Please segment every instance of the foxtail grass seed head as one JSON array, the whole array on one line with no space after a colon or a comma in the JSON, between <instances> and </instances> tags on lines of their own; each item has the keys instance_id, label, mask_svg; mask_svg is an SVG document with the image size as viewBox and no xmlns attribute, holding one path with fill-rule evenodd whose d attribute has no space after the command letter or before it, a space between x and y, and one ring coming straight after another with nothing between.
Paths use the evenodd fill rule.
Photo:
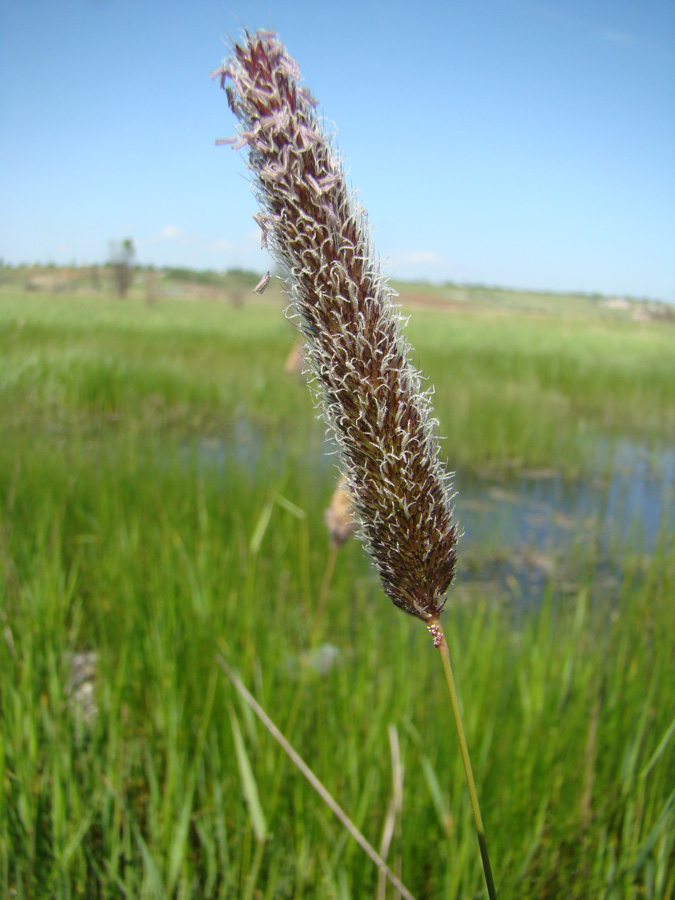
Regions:
<instances>
[{"instance_id":1,"label":"foxtail grass seed head","mask_svg":"<svg viewBox=\"0 0 675 900\"><path fill-rule=\"evenodd\" d=\"M352 494L345 476L341 475L333 494L330 505L325 512L325 521L333 547L339 548L354 532L356 528L356 523L353 516Z\"/></svg>"},{"instance_id":2,"label":"foxtail grass seed head","mask_svg":"<svg viewBox=\"0 0 675 900\"><path fill-rule=\"evenodd\" d=\"M292 311L306 340L306 363L313 376L324 419L339 448L343 473L349 486L360 535L375 562L385 592L397 606L428 623L436 621L455 573L457 532L452 520L450 484L441 461L429 393L421 390L421 376L408 359L410 349L400 330L400 317L371 245L366 215L349 191L341 161L317 116L315 99L300 82L299 68L274 33L260 31L233 46L233 53L216 73L240 124L237 136L220 142L247 149L254 189L262 211L254 217L262 230L262 240L285 272Z\"/></svg>"}]
</instances>

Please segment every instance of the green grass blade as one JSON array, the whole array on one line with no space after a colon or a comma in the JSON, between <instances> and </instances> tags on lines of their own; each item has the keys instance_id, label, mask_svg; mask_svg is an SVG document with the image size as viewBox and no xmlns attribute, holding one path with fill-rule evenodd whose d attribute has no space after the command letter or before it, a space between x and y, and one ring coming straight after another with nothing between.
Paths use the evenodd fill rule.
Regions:
<instances>
[{"instance_id":1,"label":"green grass blade","mask_svg":"<svg viewBox=\"0 0 675 900\"><path fill-rule=\"evenodd\" d=\"M256 839L260 843L265 841L267 834L267 826L263 810L260 801L257 785L245 747L237 719L234 710L230 707L229 712L236 754L244 796L248 807L252 826Z\"/></svg>"},{"instance_id":2,"label":"green grass blade","mask_svg":"<svg viewBox=\"0 0 675 900\"><path fill-rule=\"evenodd\" d=\"M649 761L641 772L640 777L644 779L657 762L664 752L669 742L675 733L675 717L671 723Z\"/></svg>"}]
</instances>

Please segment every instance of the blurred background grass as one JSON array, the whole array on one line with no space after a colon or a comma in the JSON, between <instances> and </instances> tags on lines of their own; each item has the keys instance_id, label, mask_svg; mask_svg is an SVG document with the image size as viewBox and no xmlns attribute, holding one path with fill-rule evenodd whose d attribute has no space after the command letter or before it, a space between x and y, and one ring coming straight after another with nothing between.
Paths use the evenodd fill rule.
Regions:
<instances>
[{"instance_id":1,"label":"blurred background grass","mask_svg":"<svg viewBox=\"0 0 675 900\"><path fill-rule=\"evenodd\" d=\"M282 369L295 337L277 296L241 305L200 298L111 300L89 293L50 295L4 289L0 296L0 626L0 892L9 897L375 897L377 873L236 697L214 660L220 650L293 743L376 846L392 789L388 726L397 728L405 769L403 813L390 860L419 899L481 896L482 874L440 667L426 630L387 603L361 547L352 541L341 548L319 634L312 644L313 615L330 550L322 518L337 476L306 387ZM628 538L615 548L622 565L609 591L591 541L567 593L559 594L560 573L553 569L533 609L481 577L452 589L444 619L462 701L494 869L502 897L669 897L675 890L675 680L674 635L675 550L672 529L664 527L651 547ZM658 455L675 437L673 324L601 313L582 298L533 314L522 302L425 307L417 289L401 296L415 359L436 389L434 403L450 467L508 481L514 474L545 468L570 481L602 477L617 441L633 440ZM268 828L259 844L244 800L228 708L237 716ZM83 652L96 653L92 715L76 701L74 664ZM499 554L498 538L487 532L464 550L480 570L482 545Z\"/></svg>"}]
</instances>

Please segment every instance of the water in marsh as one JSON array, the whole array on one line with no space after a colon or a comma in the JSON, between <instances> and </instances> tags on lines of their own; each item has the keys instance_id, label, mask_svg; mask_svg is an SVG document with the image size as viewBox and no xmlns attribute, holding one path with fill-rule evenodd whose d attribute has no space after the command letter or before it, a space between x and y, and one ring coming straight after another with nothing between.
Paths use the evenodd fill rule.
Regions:
<instances>
[{"instance_id":1,"label":"water in marsh","mask_svg":"<svg viewBox=\"0 0 675 900\"><path fill-rule=\"evenodd\" d=\"M675 532L675 449L649 450L646 445L623 440L612 447L599 446L594 470L586 477L569 480L552 471L524 471L506 479L458 472L455 480L457 513L464 528L464 545L469 563L465 578L489 578L526 603L536 600L554 576L559 590L575 590L581 573L593 568L593 574L606 586L615 588L621 580L624 560L632 553L652 553L666 534Z\"/></svg>"},{"instance_id":2,"label":"water in marsh","mask_svg":"<svg viewBox=\"0 0 675 900\"><path fill-rule=\"evenodd\" d=\"M558 593L575 592L582 578L592 580L603 590L616 590L620 584L626 558L636 553L653 553L664 536L675 532L675 448L650 449L641 442L623 440L612 443L598 442L590 473L578 479L566 479L554 470L519 470L509 475L458 470L452 482L456 491L455 514L462 532L458 583L468 585L485 584L486 590L506 595L524 605L536 604L550 583ZM185 452L200 466L225 467L229 462L252 469L263 463L263 436L245 419L240 419L227 443L218 440L198 441ZM311 459L321 468L330 469L336 458L319 446L311 449Z\"/></svg>"}]
</instances>

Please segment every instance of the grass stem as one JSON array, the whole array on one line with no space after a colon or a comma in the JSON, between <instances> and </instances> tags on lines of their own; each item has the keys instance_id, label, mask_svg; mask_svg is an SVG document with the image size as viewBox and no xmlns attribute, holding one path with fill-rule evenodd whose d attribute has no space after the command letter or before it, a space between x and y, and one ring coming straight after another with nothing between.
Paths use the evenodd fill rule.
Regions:
<instances>
[{"instance_id":1,"label":"grass stem","mask_svg":"<svg viewBox=\"0 0 675 900\"><path fill-rule=\"evenodd\" d=\"M487 844L475 783L454 680L447 641L439 619L435 617L430 624L429 629L434 639L434 644L440 653L445 675L454 717L474 818L487 889L490 900L497 900L497 896L489 858Z\"/></svg>"},{"instance_id":2,"label":"grass stem","mask_svg":"<svg viewBox=\"0 0 675 900\"><path fill-rule=\"evenodd\" d=\"M314 647L317 643L320 633L325 606L338 554L339 545L333 543L330 550L319 594L309 642L310 647Z\"/></svg>"}]
</instances>

